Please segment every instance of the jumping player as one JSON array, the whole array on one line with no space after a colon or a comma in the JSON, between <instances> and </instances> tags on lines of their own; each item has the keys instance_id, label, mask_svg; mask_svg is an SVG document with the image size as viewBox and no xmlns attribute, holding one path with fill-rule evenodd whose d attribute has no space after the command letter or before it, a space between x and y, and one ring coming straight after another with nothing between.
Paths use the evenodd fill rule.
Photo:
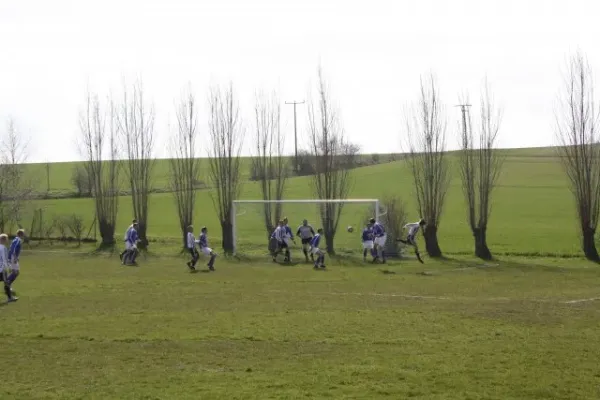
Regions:
<instances>
[{"instance_id":1,"label":"jumping player","mask_svg":"<svg viewBox=\"0 0 600 400\"><path fill-rule=\"evenodd\" d=\"M373 218L369 219L373 230L374 242L374 255L373 262L376 262L379 257L379 253L381 250L381 255L382 263L386 263L385 245L386 243L387 237L384 226Z\"/></svg>"},{"instance_id":2,"label":"jumping player","mask_svg":"<svg viewBox=\"0 0 600 400\"><path fill-rule=\"evenodd\" d=\"M124 236L125 248L120 254L119 256L121 261L123 261L123 258L124 256L127 252L129 250L127 240L129 232L137 222L136 218L135 220L134 218L132 221L132 224L128 227Z\"/></svg>"},{"instance_id":3,"label":"jumping player","mask_svg":"<svg viewBox=\"0 0 600 400\"><path fill-rule=\"evenodd\" d=\"M415 250L415 254L419 262L423 263L422 259L421 259L416 241L416 236L420 228L426 225L425 219L421 219L419 222L406 224L403 228L408 230L406 240L400 239L396 240L404 244L413 246Z\"/></svg>"},{"instance_id":4,"label":"jumping player","mask_svg":"<svg viewBox=\"0 0 600 400\"><path fill-rule=\"evenodd\" d=\"M317 255L317 258L314 263L314 269L316 270L320 268L327 268L324 264L325 256L324 252L321 250L319 248L320 241L323 233L323 229L319 228L316 235L311 239L310 244L310 250L312 255Z\"/></svg>"},{"instance_id":5,"label":"jumping player","mask_svg":"<svg viewBox=\"0 0 600 400\"><path fill-rule=\"evenodd\" d=\"M8 243L8 236L5 234L1 234L0 237L0 282L3 282L4 292L7 297L7 302L13 302L18 300L18 298L13 296L10 284L8 281L8 271L9 265L8 256L8 252L6 248L6 244Z\"/></svg>"},{"instance_id":6,"label":"jumping player","mask_svg":"<svg viewBox=\"0 0 600 400\"><path fill-rule=\"evenodd\" d=\"M374 257L374 239L373 230L370 224L363 229L362 234L363 257L363 261L366 261L367 254L370 252Z\"/></svg>"},{"instance_id":7,"label":"jumping player","mask_svg":"<svg viewBox=\"0 0 600 400\"><path fill-rule=\"evenodd\" d=\"M314 230L311 225L309 225L307 220L304 218L302 225L298 228L297 232L297 236L301 239L302 248L305 256L306 262L308 262L310 243L311 240L315 234ZM314 257L312 253L310 253L310 258L314 263Z\"/></svg>"},{"instance_id":8,"label":"jumping player","mask_svg":"<svg viewBox=\"0 0 600 400\"><path fill-rule=\"evenodd\" d=\"M186 248L187 246L188 251L191 255L192 259L187 263L188 268L192 271L196 271L195 266L199 258L199 254L196 248L196 241L195 237L193 233L193 227L191 224L187 229Z\"/></svg>"},{"instance_id":9,"label":"jumping player","mask_svg":"<svg viewBox=\"0 0 600 400\"><path fill-rule=\"evenodd\" d=\"M215 259L217 255L208 245L207 231L207 227L203 227L201 230L201 234L197 242L203 254L211 257L207 265L210 271L215 271L214 264Z\"/></svg>"}]
</instances>

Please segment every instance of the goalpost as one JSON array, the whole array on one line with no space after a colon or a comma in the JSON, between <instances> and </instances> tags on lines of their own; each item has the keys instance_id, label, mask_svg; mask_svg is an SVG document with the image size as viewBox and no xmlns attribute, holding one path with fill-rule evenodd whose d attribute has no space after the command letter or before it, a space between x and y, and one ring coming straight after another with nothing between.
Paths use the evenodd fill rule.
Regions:
<instances>
[{"instance_id":1,"label":"goalpost","mask_svg":"<svg viewBox=\"0 0 600 400\"><path fill-rule=\"evenodd\" d=\"M246 204L298 204L315 205L332 203L339 204L372 204L375 213L374 217L378 220L381 216L379 199L335 199L331 200L309 199L299 199L297 200L234 200L232 203L232 219L233 241L233 247L234 253L236 253L237 247L237 217L240 206Z\"/></svg>"}]
</instances>

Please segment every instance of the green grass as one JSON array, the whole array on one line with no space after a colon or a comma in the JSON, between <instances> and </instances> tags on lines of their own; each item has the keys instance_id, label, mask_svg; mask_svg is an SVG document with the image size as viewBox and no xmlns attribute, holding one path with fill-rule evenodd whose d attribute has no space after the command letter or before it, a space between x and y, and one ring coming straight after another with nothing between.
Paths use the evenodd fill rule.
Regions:
<instances>
[{"instance_id":1,"label":"green grass","mask_svg":"<svg viewBox=\"0 0 600 400\"><path fill-rule=\"evenodd\" d=\"M580 254L580 244L573 201L565 175L553 149L519 149L504 151L506 159L497 189L493 196L493 211L488 233L488 242L493 253L499 255L576 256ZM355 198L382 198L397 194L405 201L411 220L419 217L413 198L412 178L404 161L397 161L353 170L355 185L349 196ZM442 249L448 255L472 254L473 238L467 223L463 197L455 158L451 156L452 166L452 181L440 225L439 238ZM171 193L152 194L150 202L149 235L160 242L174 244L179 236L176 208ZM247 206L238 218L240 249L252 253L264 247L265 235L261 220L259 206ZM24 226L28 225L32 208L44 208L47 216L78 213L84 216L89 226L93 220L93 201L89 199L67 199L63 200L43 200L32 202L24 219ZM210 237L214 247L220 247L220 228L211 198L212 190L200 190L198 194L195 219L195 226L207 225L210 230ZM337 248L355 250L360 246L358 233L349 236L344 229L347 225L360 226L368 206L348 205L342 215L341 229L336 238ZM285 195L287 199L313 198L309 176L289 179ZM288 206L283 209L294 227L305 217L318 226L316 206ZM117 236L119 237L133 218L130 198L126 196L121 198L118 220ZM258 184L250 182L244 182L241 199L256 199L261 197ZM156 185L164 187L168 172L167 161L159 161L157 165ZM68 180L55 186L69 191ZM245 160L243 170L247 173L249 161ZM67 168L67 164L57 164L57 168Z\"/></svg>"},{"instance_id":2,"label":"green grass","mask_svg":"<svg viewBox=\"0 0 600 400\"><path fill-rule=\"evenodd\" d=\"M166 257L142 259L139 268L120 267L115 258L26 251L22 258L22 274L15 285L21 301L0 308L4 385L0 385L1 399L322 399L532 399L596 399L600 396L598 302L566 303L571 300L599 297L600 273L596 267L577 259L564 260L509 258L486 265L462 258L440 262L427 261L425 266L409 261L382 266L354 265L334 260L328 271L315 271L303 264L285 267L272 264L251 264L218 259L216 273L188 274L181 258Z\"/></svg>"}]
</instances>

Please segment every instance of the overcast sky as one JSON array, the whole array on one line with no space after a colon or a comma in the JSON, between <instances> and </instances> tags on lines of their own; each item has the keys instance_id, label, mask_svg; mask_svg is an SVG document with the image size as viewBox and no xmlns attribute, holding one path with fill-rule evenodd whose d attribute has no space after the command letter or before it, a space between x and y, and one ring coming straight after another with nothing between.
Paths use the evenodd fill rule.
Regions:
<instances>
[{"instance_id":1,"label":"overcast sky","mask_svg":"<svg viewBox=\"0 0 600 400\"><path fill-rule=\"evenodd\" d=\"M470 93L472 104L477 104L481 84L486 76L504 113L500 143L501 147L528 147L554 144L553 109L567 56L578 49L586 52L593 66L600 68L600 24L598 20L600 5L597 1L507 0L375 0L363 1L339 0L97 0L0 0L0 115L3 132L6 118L13 116L23 136L31 139L29 161L63 161L80 159L76 144L79 111L88 86L102 95L118 90L123 82L141 77L157 111L158 156L167 156L168 125L174 118L174 102L189 82L204 103L209 85L233 83L250 132L254 94L257 89L278 90L282 101L305 100L321 63L348 137L366 152L400 151L404 108L418 96L419 76L433 72L437 77L443 99L448 106L450 147L456 147L454 132L459 94ZM286 148L293 151L292 106L283 106L284 127L290 136ZM304 132L307 108L299 106L299 130ZM246 136L247 149L251 143L251 132Z\"/></svg>"}]
</instances>

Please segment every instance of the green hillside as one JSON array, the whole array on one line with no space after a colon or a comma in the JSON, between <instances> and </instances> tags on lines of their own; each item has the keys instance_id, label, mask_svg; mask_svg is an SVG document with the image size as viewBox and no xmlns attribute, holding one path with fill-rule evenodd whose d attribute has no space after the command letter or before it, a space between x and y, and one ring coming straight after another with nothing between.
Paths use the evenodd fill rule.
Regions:
<instances>
[{"instance_id":1,"label":"green hillside","mask_svg":"<svg viewBox=\"0 0 600 400\"><path fill-rule=\"evenodd\" d=\"M562 168L552 149L519 149L504 151L506 159L493 200L493 209L488 239L493 253L524 254L570 255L580 254L573 203ZM413 196L411 176L403 160L359 168L353 171L355 182L350 198L384 198L391 195L399 195L406 204L411 219L418 218ZM472 250L472 237L465 220L464 202L457 170L455 156L451 154L452 170L452 181L440 227L440 242L443 251L449 254L469 254ZM149 235L154 239L174 244L179 236L176 210L171 192L152 194L150 206ZM91 198L36 200L29 203L24 225L26 226L32 210L42 208L45 216L77 213L83 216L89 226L94 218ZM241 248L258 247L263 248L265 233L261 223L259 206L248 206L240 210L238 238ZM351 235L345 232L346 225L358 226L368 211L368 205L347 205L343 214L340 231L335 240L339 248L355 249L360 245L357 233ZM212 190L199 190L195 225L205 225L209 227L213 244L220 239L220 232L211 197ZM51 189L57 191L73 191L69 172L75 167L74 163L51 164ZM289 178L285 194L285 199L305 199L313 197L309 177ZM304 217L318 225L316 207L308 205L286 205L284 212L290 219L292 225L299 224ZM125 196L120 199L118 234L125 229L132 217L130 197ZM155 187L165 189L168 185L168 160L158 160L156 168ZM256 199L261 197L257 184L248 181L243 184L242 199ZM29 165L28 170L38 176L43 172L43 165ZM245 158L243 171L247 179L249 168L249 160Z\"/></svg>"}]
</instances>

